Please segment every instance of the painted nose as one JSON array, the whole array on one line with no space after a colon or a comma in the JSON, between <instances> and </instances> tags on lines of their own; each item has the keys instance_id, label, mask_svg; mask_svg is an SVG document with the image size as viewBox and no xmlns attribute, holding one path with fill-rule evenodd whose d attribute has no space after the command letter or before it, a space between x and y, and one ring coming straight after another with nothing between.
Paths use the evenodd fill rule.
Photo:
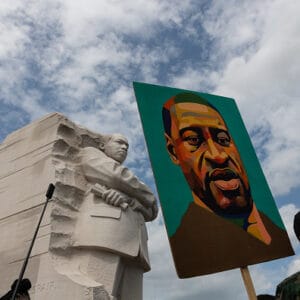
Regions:
<instances>
[{"instance_id":1,"label":"painted nose","mask_svg":"<svg viewBox=\"0 0 300 300\"><path fill-rule=\"evenodd\" d=\"M226 152L223 150L222 146L220 146L214 142L210 137L209 139L207 139L208 150L205 153L205 157L206 159L218 164L223 164L228 160L228 156Z\"/></svg>"}]
</instances>

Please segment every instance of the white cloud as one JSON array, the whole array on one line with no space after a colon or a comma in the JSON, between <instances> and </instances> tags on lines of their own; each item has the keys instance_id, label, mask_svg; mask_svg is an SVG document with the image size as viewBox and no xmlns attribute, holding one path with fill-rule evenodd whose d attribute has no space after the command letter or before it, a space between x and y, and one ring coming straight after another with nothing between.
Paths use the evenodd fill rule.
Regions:
<instances>
[{"instance_id":1,"label":"white cloud","mask_svg":"<svg viewBox=\"0 0 300 300\"><path fill-rule=\"evenodd\" d=\"M274 274L271 273L273 272L266 272L262 266L258 265L256 266L249 267L249 270L252 281L257 294L261 294L260 293L264 294L266 293L275 294L275 291L274 282L277 282L276 278L274 281ZM280 274L276 274L275 277L279 275Z\"/></svg>"},{"instance_id":2,"label":"white cloud","mask_svg":"<svg viewBox=\"0 0 300 300\"><path fill-rule=\"evenodd\" d=\"M267 176L276 195L287 193L293 188L299 187L300 167L300 148L297 122L300 113L298 80L300 73L299 53L300 5L297 0L251 1L242 0L212 1L208 4L200 1L94 0L42 0L0 0L0 7L0 92L1 105L16 106L16 112L7 114L2 118L2 122L11 123L13 118L35 119L55 109L69 116L72 120L101 133L120 132L128 136L130 143L130 155L126 163L149 184L154 185L147 158L131 85L131 81L147 81L153 83L167 83L178 87L206 92L214 89L215 93L236 98L247 126L260 155ZM220 299L246 299L245 290L238 270L186 280L177 279L174 268L161 216L149 226L149 244L153 270L145 276L145 299ZM251 268L257 290L272 289L282 277L299 269L299 258L290 260L283 268L276 267L277 276L267 271L265 266ZM295 248L299 249L291 228L291 215L299 208L291 204L283 206L280 211ZM204 52L205 62L188 56L192 44L194 52Z\"/></svg>"},{"instance_id":3,"label":"white cloud","mask_svg":"<svg viewBox=\"0 0 300 300\"><path fill-rule=\"evenodd\" d=\"M300 10L300 4L296 1L281 1L265 2L267 10L265 13L256 13L252 15L253 11L257 12L262 4L255 1L251 3L252 9L249 13L245 11L241 16L231 19L228 25L222 20L222 26L218 26L213 33L217 36L225 36L230 40L228 34L235 28L240 28L241 18L253 20L251 24L256 35L255 49L252 49L249 55L248 47L243 51L230 58L217 86L215 93L235 98L238 103L247 126L251 133L263 128L265 133L256 140L255 134L253 138L265 155L265 159L262 163L267 177L274 193L278 195L287 193L293 188L299 186L300 165L292 162L300 161L300 142L297 137L298 119L300 108L297 98L300 93L300 89L296 81L300 74L299 54L300 48L300 41L294 37L300 32L300 21L294 12ZM248 39L238 38L243 45L253 41L253 37L249 35ZM220 50L225 52L232 47L221 41L224 48ZM240 29L236 29L238 34ZM239 9L244 8L240 5Z\"/></svg>"},{"instance_id":4,"label":"white cloud","mask_svg":"<svg viewBox=\"0 0 300 300\"><path fill-rule=\"evenodd\" d=\"M172 79L173 84L185 88L189 88L205 92L210 86L215 86L213 93L235 98L238 104L247 127L251 134L263 166L267 178L275 195L287 194L291 189L299 186L300 164L294 163L300 161L300 141L298 137L298 117L300 113L300 103L298 99L300 92L300 85L296 82L300 75L300 63L299 59L300 43L299 39L295 38L300 32L300 20L296 12L300 12L300 3L296 1L242 1L230 0L225 4L215 0L203 16L203 26L210 35L214 42L214 54L210 57L209 66L213 62L219 65L218 71L202 68L198 65L186 66L181 73Z\"/></svg>"},{"instance_id":5,"label":"white cloud","mask_svg":"<svg viewBox=\"0 0 300 300\"><path fill-rule=\"evenodd\" d=\"M147 158L141 134L141 127L132 89L131 82L138 79L157 81L158 72L156 65L165 64L178 53L172 42L162 40L160 48L146 44L150 37L154 37L159 26L170 27L180 23L184 15L190 8L190 1L171 3L164 1L44 1L43 2L30 0L9 6L7 1L1 2L2 9L0 31L3 42L0 47L0 57L3 61L0 72L1 102L17 106L32 120L52 111L60 111L82 125L103 133L120 132L129 137L131 147L140 151L139 167L145 174L149 165L144 164ZM126 163L130 164L136 161L131 153ZM138 44L130 39L137 39Z\"/></svg>"},{"instance_id":6,"label":"white cloud","mask_svg":"<svg viewBox=\"0 0 300 300\"><path fill-rule=\"evenodd\" d=\"M0 77L2 85L2 100L23 107L21 97L29 91L45 87L51 95L51 105L45 103L45 91L41 92L40 99L44 106L57 107L61 110L79 111L83 105L90 106L97 95L104 103L107 96L115 90L134 80L136 74L145 78L156 80L157 73L154 66L166 62L177 53L171 42L164 51L146 44L149 37L155 37L156 32L161 26L170 27L175 24L180 24L185 13L190 10L190 1L177 1L171 4L167 1L96 1L92 0L84 1L30 1L18 2L14 5L9 5L5 0L1 2L2 13L0 13L1 22L0 31L2 41L0 49L0 56L5 62L2 66L2 73ZM139 45L132 41L135 38L139 40ZM24 110L31 114L24 105ZM44 113L43 109L40 114Z\"/></svg>"},{"instance_id":7,"label":"white cloud","mask_svg":"<svg viewBox=\"0 0 300 300\"><path fill-rule=\"evenodd\" d=\"M181 24L183 15L190 9L191 1L186 1L182 2L177 0L172 2L155 0L151 1L140 0L112 1L104 0L100 1L92 0L84 1L80 0L75 2L70 0L60 2L63 3L65 20L64 25L68 43L82 45L82 42L93 41L94 37L94 31L98 34L103 34L107 32L116 32L134 35L141 34L146 38L155 33L159 26L171 26L172 23L177 24Z\"/></svg>"},{"instance_id":8,"label":"white cloud","mask_svg":"<svg viewBox=\"0 0 300 300\"><path fill-rule=\"evenodd\" d=\"M0 27L1 44L0 47L0 60L2 60L5 58L14 56L20 49L18 47L21 41L21 43L23 43L27 41L27 37L22 29L18 28L12 24L2 23L1 22Z\"/></svg>"},{"instance_id":9,"label":"white cloud","mask_svg":"<svg viewBox=\"0 0 300 300\"><path fill-rule=\"evenodd\" d=\"M191 67L192 66L187 66L180 74L180 76L174 76L171 80L171 85L185 89L195 90L201 92L207 92L207 88L214 85L218 82L219 78L219 76L216 72L208 70L204 70L199 67L201 69L197 70Z\"/></svg>"},{"instance_id":10,"label":"white cloud","mask_svg":"<svg viewBox=\"0 0 300 300\"><path fill-rule=\"evenodd\" d=\"M300 268L300 258L298 253L300 248L299 242L295 234L293 226L294 218L295 214L299 212L300 211L300 207L295 205L296 204L288 204L283 206L282 206L279 210L287 231L295 252L296 254L295 256L291 258L287 265L283 266L282 265L283 271L283 275L280 281L282 281L284 278L289 276L297 272L299 272Z\"/></svg>"},{"instance_id":11,"label":"white cloud","mask_svg":"<svg viewBox=\"0 0 300 300\"><path fill-rule=\"evenodd\" d=\"M269 8L271 1L244 1L230 0L225 3L227 4L217 1L213 1L209 9L205 12L203 24L208 33L217 39L220 49L216 49L216 52L220 51L224 53L232 55L232 52L236 52L241 46L245 52L251 50L250 43L255 43L260 36L261 32L261 27L264 23L266 12Z\"/></svg>"},{"instance_id":12,"label":"white cloud","mask_svg":"<svg viewBox=\"0 0 300 300\"><path fill-rule=\"evenodd\" d=\"M300 207L298 207L294 204L289 204L282 206L279 210L279 211L290 239L294 248L295 249L299 247L299 242L297 239L293 228L294 216L300 211Z\"/></svg>"},{"instance_id":13,"label":"white cloud","mask_svg":"<svg viewBox=\"0 0 300 300\"><path fill-rule=\"evenodd\" d=\"M293 260L291 264L289 265L288 269L287 276L289 276L297 272L299 272L300 268L300 257L298 256L297 255L297 259Z\"/></svg>"}]
</instances>

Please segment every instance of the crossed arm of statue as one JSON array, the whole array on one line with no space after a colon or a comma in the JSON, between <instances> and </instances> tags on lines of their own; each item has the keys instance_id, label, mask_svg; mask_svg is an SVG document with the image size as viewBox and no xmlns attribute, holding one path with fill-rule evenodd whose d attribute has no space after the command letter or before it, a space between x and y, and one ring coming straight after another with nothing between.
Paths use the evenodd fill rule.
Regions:
<instances>
[{"instance_id":1,"label":"crossed arm of statue","mask_svg":"<svg viewBox=\"0 0 300 300\"><path fill-rule=\"evenodd\" d=\"M90 183L94 184L94 190L98 190L103 200L107 203L114 206L120 206L123 210L126 206L130 206L133 210L138 211L143 215L146 221L152 221L157 215L158 209L155 197L149 188L134 175L131 171L114 160L106 156L102 151L91 147L82 149L82 153L81 166L85 175L85 176Z\"/></svg>"},{"instance_id":2,"label":"crossed arm of statue","mask_svg":"<svg viewBox=\"0 0 300 300\"><path fill-rule=\"evenodd\" d=\"M140 204L136 199L130 198L121 192L117 190L110 188L108 188L97 183L91 188L91 191L97 195L99 195L107 204L118 207L121 207L122 210L126 210L130 205L134 211L138 211L143 214L145 220L149 221L156 217L157 213L157 206L155 205L151 207L147 208Z\"/></svg>"}]
</instances>

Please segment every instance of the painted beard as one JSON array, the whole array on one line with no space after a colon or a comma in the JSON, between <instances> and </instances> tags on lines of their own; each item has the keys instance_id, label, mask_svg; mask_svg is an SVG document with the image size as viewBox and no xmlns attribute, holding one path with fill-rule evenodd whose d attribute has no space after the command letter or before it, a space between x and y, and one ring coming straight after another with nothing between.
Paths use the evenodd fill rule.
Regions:
<instances>
[{"instance_id":1,"label":"painted beard","mask_svg":"<svg viewBox=\"0 0 300 300\"><path fill-rule=\"evenodd\" d=\"M228 217L249 215L251 213L253 206L253 202L251 197L250 190L246 188L244 183L239 175L229 168L216 168L206 174L205 181L204 179L205 190L199 188L199 184L193 184L193 191L212 211L221 216ZM194 179L193 182L198 181L195 177L197 175L192 171Z\"/></svg>"}]
</instances>

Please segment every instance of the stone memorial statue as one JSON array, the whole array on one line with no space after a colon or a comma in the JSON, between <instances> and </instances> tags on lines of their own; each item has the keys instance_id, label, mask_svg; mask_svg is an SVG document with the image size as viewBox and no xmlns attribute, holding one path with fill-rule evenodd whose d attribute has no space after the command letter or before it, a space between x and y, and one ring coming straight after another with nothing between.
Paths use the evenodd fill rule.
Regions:
<instances>
[{"instance_id":1,"label":"stone memorial statue","mask_svg":"<svg viewBox=\"0 0 300 300\"><path fill-rule=\"evenodd\" d=\"M16 142L17 138L22 136L19 152L16 158L31 154L32 159L27 165L31 178L35 182L23 197L27 199L33 199L37 193L33 191L40 183L48 180L55 184L55 193L43 226L43 233L38 237L29 262L30 267L26 274L33 284L32 300L47 299L126 300L142 300L143 273L150 270L150 266L147 245L147 233L145 222L152 221L157 215L157 202L150 189L122 164L126 158L129 145L127 139L120 134L106 135L97 134L75 124L59 114L55 113L22 129L17 135L7 138L4 142L3 149ZM15 218L15 213L7 211L5 219L13 218L14 222L24 223L30 213L36 216L37 201L30 200L26 205L19 208L19 219ZM11 264L0 261L0 271L9 270L13 279L17 276L16 270L20 267L23 255L16 250ZM15 241L15 247L26 247L26 240ZM30 235L30 229L35 225L30 223L25 234ZM0 217L0 230L5 225ZM8 171L13 176L17 176L18 172ZM33 260L37 261L33 267ZM30 146L24 148L25 144Z\"/></svg>"},{"instance_id":2,"label":"stone memorial statue","mask_svg":"<svg viewBox=\"0 0 300 300\"><path fill-rule=\"evenodd\" d=\"M86 191L72 238L73 260L69 264L70 268L66 268L66 273L79 282L82 278L86 277L104 285L109 294L114 296L118 299L142 299L142 278L144 272L150 270L149 258L147 248L147 233L144 221L152 221L157 216L157 207L155 197L147 186L143 183L128 169L121 165L127 156L128 144L126 138L118 134L114 134L105 138L103 142L99 142L99 147L86 147L81 149L79 153L78 173L82 173L87 182L87 187ZM70 269L75 271L75 277L70 273ZM63 274L63 268L59 268Z\"/></svg>"}]
</instances>

